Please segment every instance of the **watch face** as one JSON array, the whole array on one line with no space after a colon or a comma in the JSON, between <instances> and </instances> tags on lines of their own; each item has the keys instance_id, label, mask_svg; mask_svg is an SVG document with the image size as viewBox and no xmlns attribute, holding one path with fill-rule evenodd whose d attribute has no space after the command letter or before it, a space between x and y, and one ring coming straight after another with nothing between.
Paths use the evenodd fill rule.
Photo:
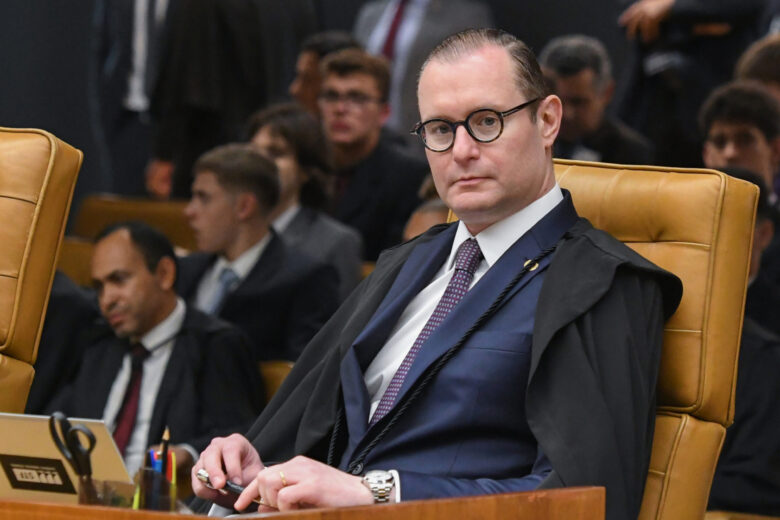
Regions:
<instances>
[{"instance_id":1,"label":"watch face","mask_svg":"<svg viewBox=\"0 0 780 520\"><path fill-rule=\"evenodd\" d=\"M371 470L366 473L364 479L367 481L378 484L390 483L394 480L392 474L386 471L378 470Z\"/></svg>"}]
</instances>

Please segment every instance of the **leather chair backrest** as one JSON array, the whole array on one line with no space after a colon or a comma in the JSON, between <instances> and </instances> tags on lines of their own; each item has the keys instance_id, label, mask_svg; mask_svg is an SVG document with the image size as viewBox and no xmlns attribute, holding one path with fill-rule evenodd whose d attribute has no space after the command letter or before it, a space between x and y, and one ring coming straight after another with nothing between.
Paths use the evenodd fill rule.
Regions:
<instances>
[{"instance_id":1,"label":"leather chair backrest","mask_svg":"<svg viewBox=\"0 0 780 520\"><path fill-rule=\"evenodd\" d=\"M83 154L45 131L35 130L0 128L0 223L0 295L0 412L23 412L33 375L32 363L36 360L38 343L55 269L55 261L63 234L77 176Z\"/></svg>"},{"instance_id":2,"label":"leather chair backrest","mask_svg":"<svg viewBox=\"0 0 780 520\"><path fill-rule=\"evenodd\" d=\"M75 218L72 231L73 235L92 240L108 225L124 221L139 220L151 225L166 235L174 245L191 251L196 249L196 243L193 231L190 227L184 213L186 202L180 201L156 201L139 198L134 198L105 194L98 194L85 197L82 201Z\"/></svg>"},{"instance_id":3,"label":"leather chair backrest","mask_svg":"<svg viewBox=\"0 0 780 520\"><path fill-rule=\"evenodd\" d=\"M66 235L63 240L57 263L57 269L62 272L78 285L85 287L91 286L91 271L90 264L94 245L92 241L85 239Z\"/></svg>"},{"instance_id":4,"label":"leather chair backrest","mask_svg":"<svg viewBox=\"0 0 780 520\"><path fill-rule=\"evenodd\" d=\"M273 360L269 361L263 361L259 362L259 370L265 387L266 397L266 402L270 401L281 385L293 367L294 363L286 360Z\"/></svg>"},{"instance_id":5,"label":"leather chair backrest","mask_svg":"<svg viewBox=\"0 0 780 520\"><path fill-rule=\"evenodd\" d=\"M577 211L595 226L608 232L656 264L676 274L683 282L683 296L679 308L666 324L658 386L658 409L650 468L639 519L691 519L703 517L715 466L727 427L733 420L737 361L758 189L753 185L716 171L615 165L555 160L555 171L559 184L570 191Z\"/></svg>"}]
</instances>

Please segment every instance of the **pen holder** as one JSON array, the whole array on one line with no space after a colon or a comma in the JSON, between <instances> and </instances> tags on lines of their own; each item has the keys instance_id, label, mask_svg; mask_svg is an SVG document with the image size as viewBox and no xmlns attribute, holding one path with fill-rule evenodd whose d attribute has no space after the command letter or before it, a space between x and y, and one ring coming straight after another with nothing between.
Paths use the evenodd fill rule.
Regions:
<instances>
[{"instance_id":1,"label":"pen holder","mask_svg":"<svg viewBox=\"0 0 780 520\"><path fill-rule=\"evenodd\" d=\"M88 480L82 479L79 482L78 495L79 504L88 505L100 505L124 508L130 508L133 502L135 486L131 483L127 482L97 480L93 479Z\"/></svg>"},{"instance_id":2,"label":"pen holder","mask_svg":"<svg viewBox=\"0 0 780 520\"><path fill-rule=\"evenodd\" d=\"M135 477L136 487L136 493L133 505L133 509L153 510L162 511L176 511L176 485L168 481L163 474L150 468L146 467L139 470Z\"/></svg>"}]
</instances>

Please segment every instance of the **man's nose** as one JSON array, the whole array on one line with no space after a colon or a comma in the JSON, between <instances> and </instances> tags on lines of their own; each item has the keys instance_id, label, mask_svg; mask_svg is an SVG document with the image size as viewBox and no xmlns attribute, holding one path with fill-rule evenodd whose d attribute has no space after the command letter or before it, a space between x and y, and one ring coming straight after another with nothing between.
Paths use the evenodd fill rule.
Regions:
<instances>
[{"instance_id":1,"label":"man's nose","mask_svg":"<svg viewBox=\"0 0 780 520\"><path fill-rule=\"evenodd\" d=\"M461 125L455 131L453 146L452 148L453 158L456 162L467 161L479 156L479 144L468 132L465 127Z\"/></svg>"},{"instance_id":2,"label":"man's nose","mask_svg":"<svg viewBox=\"0 0 780 520\"><path fill-rule=\"evenodd\" d=\"M738 153L738 148L733 140L728 140L725 144L722 149L722 153L725 158L729 159L733 159L737 157L739 152Z\"/></svg>"}]
</instances>

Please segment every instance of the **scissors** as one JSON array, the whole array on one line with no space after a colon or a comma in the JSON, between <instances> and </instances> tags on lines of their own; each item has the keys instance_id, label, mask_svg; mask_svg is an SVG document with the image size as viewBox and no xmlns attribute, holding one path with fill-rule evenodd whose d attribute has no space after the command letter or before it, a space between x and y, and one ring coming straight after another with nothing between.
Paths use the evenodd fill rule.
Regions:
<instances>
[{"instance_id":1,"label":"scissors","mask_svg":"<svg viewBox=\"0 0 780 520\"><path fill-rule=\"evenodd\" d=\"M97 494L91 478L92 473L90 457L96 443L96 439L93 433L85 426L78 424L72 425L62 412L54 412L49 419L49 427L52 439L59 450L79 477L83 489L86 495L87 503L97 503ZM82 442L80 434L88 440L86 447Z\"/></svg>"}]
</instances>

